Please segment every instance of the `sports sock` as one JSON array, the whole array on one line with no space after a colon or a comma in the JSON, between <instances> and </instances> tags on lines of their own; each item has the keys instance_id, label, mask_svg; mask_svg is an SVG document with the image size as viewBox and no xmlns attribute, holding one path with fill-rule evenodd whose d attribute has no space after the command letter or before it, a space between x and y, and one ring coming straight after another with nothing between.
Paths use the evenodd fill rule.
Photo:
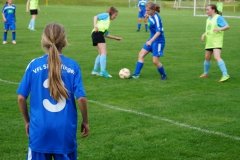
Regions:
<instances>
[{"instance_id":1,"label":"sports sock","mask_svg":"<svg viewBox=\"0 0 240 160\"><path fill-rule=\"evenodd\" d=\"M147 32L148 29L148 25L146 23L145 25L145 29Z\"/></svg>"},{"instance_id":2,"label":"sports sock","mask_svg":"<svg viewBox=\"0 0 240 160\"><path fill-rule=\"evenodd\" d=\"M12 41L15 41L16 37L16 32L12 32Z\"/></svg>"},{"instance_id":3,"label":"sports sock","mask_svg":"<svg viewBox=\"0 0 240 160\"><path fill-rule=\"evenodd\" d=\"M163 66L157 69L159 73L163 76L166 75L165 71Z\"/></svg>"},{"instance_id":4,"label":"sports sock","mask_svg":"<svg viewBox=\"0 0 240 160\"><path fill-rule=\"evenodd\" d=\"M101 71L105 71L106 69L106 55L102 54L101 53L100 59L100 63Z\"/></svg>"},{"instance_id":5,"label":"sports sock","mask_svg":"<svg viewBox=\"0 0 240 160\"><path fill-rule=\"evenodd\" d=\"M140 74L140 72L144 64L145 63L139 62L137 62L135 70L134 75L136 75Z\"/></svg>"},{"instance_id":6,"label":"sports sock","mask_svg":"<svg viewBox=\"0 0 240 160\"><path fill-rule=\"evenodd\" d=\"M138 30L140 30L141 26L142 25L138 23Z\"/></svg>"},{"instance_id":7,"label":"sports sock","mask_svg":"<svg viewBox=\"0 0 240 160\"><path fill-rule=\"evenodd\" d=\"M208 74L209 73L210 63L211 62L204 61L204 74Z\"/></svg>"},{"instance_id":8,"label":"sports sock","mask_svg":"<svg viewBox=\"0 0 240 160\"><path fill-rule=\"evenodd\" d=\"M32 18L29 23L29 28L33 27L32 26Z\"/></svg>"},{"instance_id":9,"label":"sports sock","mask_svg":"<svg viewBox=\"0 0 240 160\"><path fill-rule=\"evenodd\" d=\"M98 69L100 66L100 55L98 55L95 60L94 69L94 70L98 70Z\"/></svg>"},{"instance_id":10,"label":"sports sock","mask_svg":"<svg viewBox=\"0 0 240 160\"><path fill-rule=\"evenodd\" d=\"M3 36L3 40L6 41L7 39L7 32L4 32Z\"/></svg>"},{"instance_id":11,"label":"sports sock","mask_svg":"<svg viewBox=\"0 0 240 160\"><path fill-rule=\"evenodd\" d=\"M221 61L220 62L219 60L218 65L223 75L224 76L228 76L227 70L225 64L223 60Z\"/></svg>"},{"instance_id":12,"label":"sports sock","mask_svg":"<svg viewBox=\"0 0 240 160\"><path fill-rule=\"evenodd\" d=\"M32 20L32 27L34 30L35 26L35 20Z\"/></svg>"}]
</instances>

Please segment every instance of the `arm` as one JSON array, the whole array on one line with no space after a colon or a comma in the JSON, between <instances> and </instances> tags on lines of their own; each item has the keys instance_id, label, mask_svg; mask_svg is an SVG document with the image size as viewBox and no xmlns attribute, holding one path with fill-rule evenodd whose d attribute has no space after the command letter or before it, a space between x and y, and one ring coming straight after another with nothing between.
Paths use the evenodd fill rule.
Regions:
<instances>
[{"instance_id":1,"label":"arm","mask_svg":"<svg viewBox=\"0 0 240 160\"><path fill-rule=\"evenodd\" d=\"M205 33L203 33L201 37L201 39L204 43L205 36Z\"/></svg>"},{"instance_id":2,"label":"arm","mask_svg":"<svg viewBox=\"0 0 240 160\"><path fill-rule=\"evenodd\" d=\"M25 122L26 135L29 136L29 132L28 128L29 130L29 126L30 118L28 112L26 100L22 95L18 95L18 103L20 110Z\"/></svg>"},{"instance_id":3,"label":"arm","mask_svg":"<svg viewBox=\"0 0 240 160\"><path fill-rule=\"evenodd\" d=\"M30 4L29 0L27 0L26 7L26 12L30 11L29 10L29 2Z\"/></svg>"},{"instance_id":4,"label":"arm","mask_svg":"<svg viewBox=\"0 0 240 160\"><path fill-rule=\"evenodd\" d=\"M148 41L146 43L147 46L151 46L152 42L158 37L160 36L161 32L159 31L160 32L156 32L154 36Z\"/></svg>"},{"instance_id":5,"label":"arm","mask_svg":"<svg viewBox=\"0 0 240 160\"><path fill-rule=\"evenodd\" d=\"M104 36L111 39L114 39L120 41L123 39L120 37L116 37L112 35L111 35L107 34L109 35Z\"/></svg>"},{"instance_id":6,"label":"arm","mask_svg":"<svg viewBox=\"0 0 240 160\"><path fill-rule=\"evenodd\" d=\"M97 26L98 17L96 16L94 16L93 23L95 30L95 32L98 32L99 30Z\"/></svg>"},{"instance_id":7,"label":"arm","mask_svg":"<svg viewBox=\"0 0 240 160\"><path fill-rule=\"evenodd\" d=\"M3 21L6 22L7 21L5 17L4 13L2 13Z\"/></svg>"},{"instance_id":8,"label":"arm","mask_svg":"<svg viewBox=\"0 0 240 160\"><path fill-rule=\"evenodd\" d=\"M82 135L82 138L86 137L87 136L88 136L90 129L88 123L88 114L87 99L84 97L80 97L82 98L77 99L79 107L81 111L83 120L81 126L81 132L85 131L84 132Z\"/></svg>"},{"instance_id":9,"label":"arm","mask_svg":"<svg viewBox=\"0 0 240 160\"><path fill-rule=\"evenodd\" d=\"M220 28L216 28L215 27L214 32L224 31L230 28L231 27L227 24L226 26Z\"/></svg>"}]
</instances>

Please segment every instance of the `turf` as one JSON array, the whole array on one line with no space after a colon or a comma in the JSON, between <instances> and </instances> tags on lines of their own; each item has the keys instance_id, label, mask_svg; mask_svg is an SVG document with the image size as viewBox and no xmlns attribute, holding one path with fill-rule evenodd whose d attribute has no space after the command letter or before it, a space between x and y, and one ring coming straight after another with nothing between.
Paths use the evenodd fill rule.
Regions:
<instances>
[{"instance_id":1,"label":"turf","mask_svg":"<svg viewBox=\"0 0 240 160\"><path fill-rule=\"evenodd\" d=\"M118 7L119 13L118 17L111 23L110 34L124 38L122 42L107 39L108 54L107 59L107 70L114 77L109 79L91 76L94 62L97 52L96 48L92 46L90 35L93 27L93 16L106 11L107 7L101 6L86 6L58 5L40 6L42 11L38 14L35 33L26 29L31 16L25 12L25 5L19 4L17 12L17 45L11 45L11 33L8 31L8 44L1 45L0 53L0 151L2 160L20 160L25 159L26 155L28 140L25 134L24 122L17 104L16 90L27 65L32 59L45 54L40 45L41 36L43 29L47 23L56 22L64 25L67 32L69 46L64 49L63 53L67 56L76 60L81 67L84 84L88 100L89 110L89 124L91 129L90 136L81 140L79 131L77 135L78 139L78 159L89 159L94 160L105 159L127 159L176 160L226 160L239 159L240 145L240 109L238 96L240 87L239 82L240 78L239 69L239 43L240 39L239 20L227 18L230 28L225 33L222 55L231 78L228 82L218 83L221 73L214 58L211 62L210 76L206 79L198 78L203 72L204 50L204 44L200 39L205 27L206 17L192 17L192 10L177 10L165 8L161 10L166 40L165 55L159 60L163 63L169 79L164 82L160 81L160 77L153 63L151 53L146 57L140 80L126 80L118 78L118 73L121 68L128 68L133 73L139 51L150 35L143 30L136 32L137 26L137 13L136 8ZM82 121L79 113L79 123Z\"/></svg>"}]
</instances>

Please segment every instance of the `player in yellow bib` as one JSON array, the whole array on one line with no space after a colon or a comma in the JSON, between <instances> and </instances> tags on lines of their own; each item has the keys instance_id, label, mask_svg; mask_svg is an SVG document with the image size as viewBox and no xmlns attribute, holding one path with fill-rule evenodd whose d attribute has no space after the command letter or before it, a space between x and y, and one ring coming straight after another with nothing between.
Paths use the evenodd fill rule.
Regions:
<instances>
[{"instance_id":1,"label":"player in yellow bib","mask_svg":"<svg viewBox=\"0 0 240 160\"><path fill-rule=\"evenodd\" d=\"M201 40L206 42L205 43L205 55L204 68L204 72L200 77L200 78L204 78L208 77L209 70L210 66L210 62L212 54L213 52L214 58L217 62L220 69L222 73L222 77L221 78L218 82L223 82L229 79L230 77L227 72L226 68L225 63L221 57L221 51L223 44L223 40L224 32L222 31L229 29L229 25L228 24L222 16L218 15L218 11L216 5L212 4L209 4L206 8L206 12L209 17L206 22L206 29L204 34L202 35Z\"/></svg>"},{"instance_id":2,"label":"player in yellow bib","mask_svg":"<svg viewBox=\"0 0 240 160\"><path fill-rule=\"evenodd\" d=\"M217 8L218 12L219 10L219 15L223 16L222 15L223 9L223 4L222 0L218 0L218 3L216 4Z\"/></svg>"},{"instance_id":3,"label":"player in yellow bib","mask_svg":"<svg viewBox=\"0 0 240 160\"><path fill-rule=\"evenodd\" d=\"M38 5L38 0L27 0L26 7L26 11L27 13L30 9L30 13L32 17L29 24L28 28L29 30L33 30L34 32L35 28L35 26L36 18L39 11L40 13L40 7Z\"/></svg>"}]
</instances>

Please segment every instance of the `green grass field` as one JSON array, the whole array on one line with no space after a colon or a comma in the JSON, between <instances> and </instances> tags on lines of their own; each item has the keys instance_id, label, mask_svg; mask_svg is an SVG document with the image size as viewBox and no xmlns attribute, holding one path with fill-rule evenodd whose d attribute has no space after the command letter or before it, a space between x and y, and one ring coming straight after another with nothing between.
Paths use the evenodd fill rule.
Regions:
<instances>
[{"instance_id":1,"label":"green grass field","mask_svg":"<svg viewBox=\"0 0 240 160\"><path fill-rule=\"evenodd\" d=\"M107 7L99 6L82 6L60 5L41 5L41 11L37 19L35 32L26 30L31 16L25 12L25 4L19 4L17 10L17 45L11 45L11 32L8 32L8 44L0 46L0 160L25 160L28 143L28 139L25 134L24 122L18 107L16 90L23 75L26 67L31 60L44 54L40 45L41 35L45 25L51 22L56 22L64 25L68 36L69 46L65 48L63 53L67 56L76 60L81 67L83 79L88 100L89 110L89 123L91 130L88 138L80 139L80 132L77 133L78 141L78 159L99 160L145 159L150 160L235 160L240 159L240 112L239 99L240 81L239 50L240 34L239 27L240 23L239 19L226 19L231 27L225 33L222 55L231 78L228 82L218 83L221 73L214 59L212 59L209 79L202 79L198 78L203 72L204 50L204 44L200 39L205 27L206 17L193 17L193 10L177 10L165 8L161 10L166 39L165 56L160 59L164 66L168 76L168 80L164 82L160 81L158 72L152 62L151 54L146 57L144 66L141 73L141 78L137 80L123 80L118 77L118 73L121 68L129 68L133 73L139 52L149 35L142 28L142 32L136 32L137 22L137 8L117 7L119 13L118 17L111 23L110 34L124 38L122 42L107 39L108 56L107 61L107 70L114 77L110 79L90 76L97 52L91 41L90 34L93 27L93 16L106 11Z\"/></svg>"}]
</instances>

